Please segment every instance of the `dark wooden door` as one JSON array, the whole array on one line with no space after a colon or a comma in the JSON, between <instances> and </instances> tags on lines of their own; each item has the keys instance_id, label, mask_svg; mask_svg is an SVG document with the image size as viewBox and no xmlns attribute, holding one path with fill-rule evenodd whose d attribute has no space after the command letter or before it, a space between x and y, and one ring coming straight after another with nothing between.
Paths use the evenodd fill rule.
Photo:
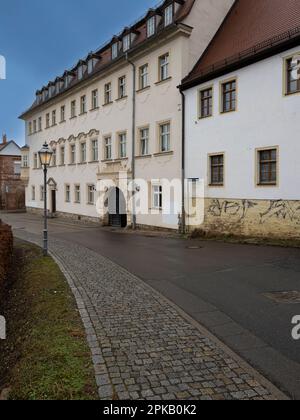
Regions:
<instances>
[{"instance_id":1,"label":"dark wooden door","mask_svg":"<svg viewBox=\"0 0 300 420\"><path fill-rule=\"evenodd\" d=\"M56 213L56 190L51 190L52 198L51 203L52 201L52 213Z\"/></svg>"}]
</instances>

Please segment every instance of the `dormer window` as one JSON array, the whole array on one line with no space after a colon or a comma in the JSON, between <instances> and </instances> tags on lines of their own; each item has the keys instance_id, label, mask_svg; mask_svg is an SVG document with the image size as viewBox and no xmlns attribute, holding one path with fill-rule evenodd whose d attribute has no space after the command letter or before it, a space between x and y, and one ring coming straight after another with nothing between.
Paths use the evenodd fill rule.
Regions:
<instances>
[{"instance_id":1,"label":"dormer window","mask_svg":"<svg viewBox=\"0 0 300 420\"><path fill-rule=\"evenodd\" d=\"M173 13L174 7L173 9L173 4L170 4L169 6L165 8L164 13L164 25L165 27L168 26L173 23Z\"/></svg>"},{"instance_id":2,"label":"dormer window","mask_svg":"<svg viewBox=\"0 0 300 420\"><path fill-rule=\"evenodd\" d=\"M148 19L147 24L147 37L150 37L154 35L156 31L156 18L157 17L153 16L152 17Z\"/></svg>"},{"instance_id":3,"label":"dormer window","mask_svg":"<svg viewBox=\"0 0 300 420\"><path fill-rule=\"evenodd\" d=\"M112 46L111 50L112 56L112 58L113 60L117 58L118 57L119 49L118 42L115 42Z\"/></svg>"},{"instance_id":4,"label":"dormer window","mask_svg":"<svg viewBox=\"0 0 300 420\"><path fill-rule=\"evenodd\" d=\"M85 64L81 64L81 66L80 64L77 71L78 79L79 80L81 80L84 76L86 70L86 66Z\"/></svg>"},{"instance_id":5,"label":"dormer window","mask_svg":"<svg viewBox=\"0 0 300 420\"><path fill-rule=\"evenodd\" d=\"M131 35L129 34L127 35L125 35L123 39L123 52L125 52L129 50L131 46Z\"/></svg>"}]
</instances>

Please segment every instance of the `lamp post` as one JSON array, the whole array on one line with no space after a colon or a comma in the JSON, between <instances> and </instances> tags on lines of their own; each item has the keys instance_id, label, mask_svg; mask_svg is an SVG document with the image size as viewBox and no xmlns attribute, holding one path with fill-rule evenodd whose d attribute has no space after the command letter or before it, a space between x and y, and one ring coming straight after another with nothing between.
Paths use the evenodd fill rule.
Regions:
<instances>
[{"instance_id":1,"label":"lamp post","mask_svg":"<svg viewBox=\"0 0 300 420\"><path fill-rule=\"evenodd\" d=\"M44 256L48 256L48 237L47 206L47 170L50 164L53 153L50 149L47 143L45 142L41 150L38 152L41 166L42 166L44 174L44 220L43 243L43 252Z\"/></svg>"}]
</instances>

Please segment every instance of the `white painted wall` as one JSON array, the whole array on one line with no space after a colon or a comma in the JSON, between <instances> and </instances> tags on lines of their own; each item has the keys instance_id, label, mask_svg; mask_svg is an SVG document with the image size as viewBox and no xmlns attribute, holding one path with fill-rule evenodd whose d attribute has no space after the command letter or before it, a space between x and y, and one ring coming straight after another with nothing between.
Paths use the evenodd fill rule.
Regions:
<instances>
[{"instance_id":1,"label":"white painted wall","mask_svg":"<svg viewBox=\"0 0 300 420\"><path fill-rule=\"evenodd\" d=\"M186 91L186 157L187 177L204 179L206 187L206 196L210 198L251 199L274 199L299 200L300 194L300 167L299 163L300 149L300 94L283 96L283 59L300 51L300 47L293 49ZM256 185L256 149L279 145L279 182L277 187L261 187ZM237 111L232 113L220 114L219 109L219 82L232 77L237 77L238 84ZM208 154L225 152L225 187L209 187L208 171ZM199 120L197 113L198 89L214 84L214 94L213 117Z\"/></svg>"}]
</instances>

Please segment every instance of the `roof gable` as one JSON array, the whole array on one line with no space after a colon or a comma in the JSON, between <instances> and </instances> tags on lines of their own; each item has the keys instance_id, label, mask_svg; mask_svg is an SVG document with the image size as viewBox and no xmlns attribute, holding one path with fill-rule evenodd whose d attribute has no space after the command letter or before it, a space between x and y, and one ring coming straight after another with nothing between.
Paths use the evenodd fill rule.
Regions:
<instances>
[{"instance_id":1,"label":"roof gable","mask_svg":"<svg viewBox=\"0 0 300 420\"><path fill-rule=\"evenodd\" d=\"M299 29L300 36L300 0L237 0L234 4L215 36L202 56L188 77L182 83L187 83L202 76L211 72L218 67L224 66L235 59L244 57L248 51L254 53L260 48L267 47L267 42L276 39L276 42L284 41L284 34L288 35L290 31L295 33L295 29Z\"/></svg>"},{"instance_id":2,"label":"roof gable","mask_svg":"<svg viewBox=\"0 0 300 420\"><path fill-rule=\"evenodd\" d=\"M21 156L21 150L19 146L13 141L9 141L9 142L0 144L0 156Z\"/></svg>"}]
</instances>

